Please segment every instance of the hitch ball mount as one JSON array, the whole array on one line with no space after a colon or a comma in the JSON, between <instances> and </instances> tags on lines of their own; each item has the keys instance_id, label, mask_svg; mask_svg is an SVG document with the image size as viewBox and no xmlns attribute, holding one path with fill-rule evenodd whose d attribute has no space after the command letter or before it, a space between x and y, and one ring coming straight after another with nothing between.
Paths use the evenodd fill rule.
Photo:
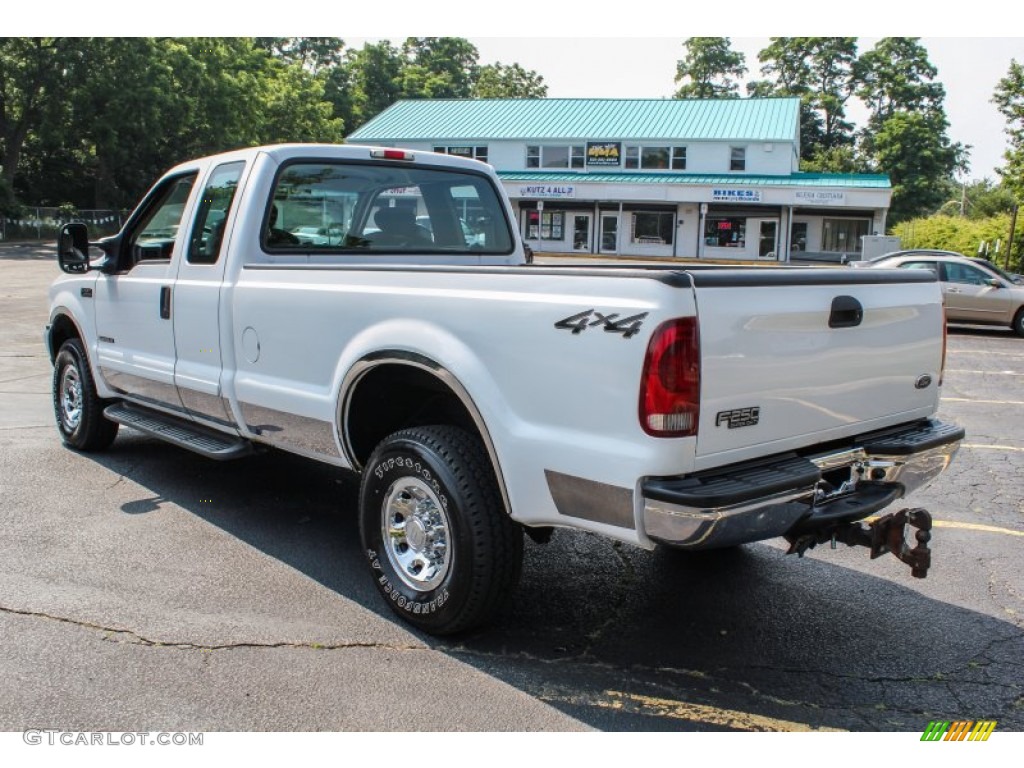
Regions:
<instances>
[{"instance_id":1,"label":"hitch ball mount","mask_svg":"<svg viewBox=\"0 0 1024 768\"><path fill-rule=\"evenodd\" d=\"M923 508L911 508L887 514L867 522L843 523L808 532L786 537L790 544L787 554L796 554L802 558L805 551L829 540L834 550L838 541L850 546L863 546L869 548L871 560L890 553L911 567L913 578L926 578L931 562L931 552L927 543L931 540L932 516ZM916 544L912 549L907 540L908 528L917 528L914 536Z\"/></svg>"}]
</instances>

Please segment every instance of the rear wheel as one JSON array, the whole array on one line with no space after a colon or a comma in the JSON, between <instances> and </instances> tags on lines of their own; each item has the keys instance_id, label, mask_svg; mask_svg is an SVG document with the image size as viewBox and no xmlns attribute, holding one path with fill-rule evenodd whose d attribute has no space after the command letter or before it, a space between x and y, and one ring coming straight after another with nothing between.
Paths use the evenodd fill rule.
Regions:
<instances>
[{"instance_id":1,"label":"rear wheel","mask_svg":"<svg viewBox=\"0 0 1024 768\"><path fill-rule=\"evenodd\" d=\"M119 425L103 417L103 410L108 403L98 397L82 343L75 338L64 341L55 360L53 378L53 403L58 429L65 444L82 451L99 451L109 446L116 437Z\"/></svg>"},{"instance_id":2,"label":"rear wheel","mask_svg":"<svg viewBox=\"0 0 1024 768\"><path fill-rule=\"evenodd\" d=\"M407 429L389 436L375 449L364 471L360 496L360 529L362 541L379 592L399 617L434 635L447 635L475 628L488 620L507 601L519 578L523 551L522 530L504 511L494 474L479 438L447 425Z\"/></svg>"},{"instance_id":3,"label":"rear wheel","mask_svg":"<svg viewBox=\"0 0 1024 768\"><path fill-rule=\"evenodd\" d=\"M1018 336L1024 337L1024 306L1016 313L1011 327Z\"/></svg>"}]
</instances>

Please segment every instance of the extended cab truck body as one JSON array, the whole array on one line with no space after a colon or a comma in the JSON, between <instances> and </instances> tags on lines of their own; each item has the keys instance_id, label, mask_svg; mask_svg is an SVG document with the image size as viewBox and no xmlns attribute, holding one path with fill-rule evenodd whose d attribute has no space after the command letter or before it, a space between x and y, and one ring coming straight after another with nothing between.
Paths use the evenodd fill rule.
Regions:
<instances>
[{"instance_id":1,"label":"extended cab truck body","mask_svg":"<svg viewBox=\"0 0 1024 768\"><path fill-rule=\"evenodd\" d=\"M65 443L84 451L105 448L121 423L215 458L235 458L265 444L363 472L359 522L368 564L382 594L399 614L429 632L456 632L483 622L514 586L520 568L523 530L540 540L555 526L585 529L650 549L657 543L692 549L721 547L788 534L797 552L833 536L855 544L859 521L934 478L949 463L963 436L962 429L935 421L945 346L941 299L933 274L906 271L758 268L529 265L509 204L489 166L472 160L403 150L313 145L283 145L234 152L179 165L158 182L116 236L90 245L83 225L67 225L57 248L65 275L53 284L46 340L53 360L55 416Z\"/></svg>"}]
</instances>

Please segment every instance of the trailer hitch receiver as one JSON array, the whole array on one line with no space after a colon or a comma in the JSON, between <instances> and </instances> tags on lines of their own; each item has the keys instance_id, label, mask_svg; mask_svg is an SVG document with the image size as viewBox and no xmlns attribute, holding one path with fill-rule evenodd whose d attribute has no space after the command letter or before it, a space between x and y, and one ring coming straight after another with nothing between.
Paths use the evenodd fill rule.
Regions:
<instances>
[{"instance_id":1,"label":"trailer hitch receiver","mask_svg":"<svg viewBox=\"0 0 1024 768\"><path fill-rule=\"evenodd\" d=\"M796 554L802 557L805 552L820 543L830 541L834 549L838 541L849 546L863 546L869 548L871 560L890 553L911 567L912 577L925 579L931 564L931 552L928 545L931 537L932 518L929 512L918 507L890 513L874 519L867 523L859 522L843 523L785 537L790 544L787 554ZM916 545L911 547L908 541L908 528L917 528L914 537Z\"/></svg>"}]
</instances>

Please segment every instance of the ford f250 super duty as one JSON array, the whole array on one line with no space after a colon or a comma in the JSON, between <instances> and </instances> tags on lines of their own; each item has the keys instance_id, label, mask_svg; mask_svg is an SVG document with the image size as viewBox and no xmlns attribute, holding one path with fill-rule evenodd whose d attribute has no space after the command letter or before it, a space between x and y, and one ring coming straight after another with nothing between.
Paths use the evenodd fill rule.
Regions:
<instances>
[{"instance_id":1,"label":"ford f250 super duty","mask_svg":"<svg viewBox=\"0 0 1024 768\"><path fill-rule=\"evenodd\" d=\"M238 151L179 164L155 184L117 235L90 244L84 224L68 224L59 235L58 260L65 274L52 285L46 340L54 366L53 397L57 426L66 445L83 452L104 449L123 425L216 459L234 459L268 446L362 472L358 517L367 567L388 605L417 627L438 634L462 631L484 622L512 591L521 567L524 532L542 542L555 526L591 531L645 548L711 549L785 536L796 553L828 540L893 553L923 577L930 564L928 512L912 508L879 517L874 514L934 478L947 466L964 436L961 428L935 420L946 347L941 296L934 275L927 271L618 264L532 264L517 233L513 211L491 167L474 160L398 149L319 145L282 145Z\"/></svg>"}]
</instances>

